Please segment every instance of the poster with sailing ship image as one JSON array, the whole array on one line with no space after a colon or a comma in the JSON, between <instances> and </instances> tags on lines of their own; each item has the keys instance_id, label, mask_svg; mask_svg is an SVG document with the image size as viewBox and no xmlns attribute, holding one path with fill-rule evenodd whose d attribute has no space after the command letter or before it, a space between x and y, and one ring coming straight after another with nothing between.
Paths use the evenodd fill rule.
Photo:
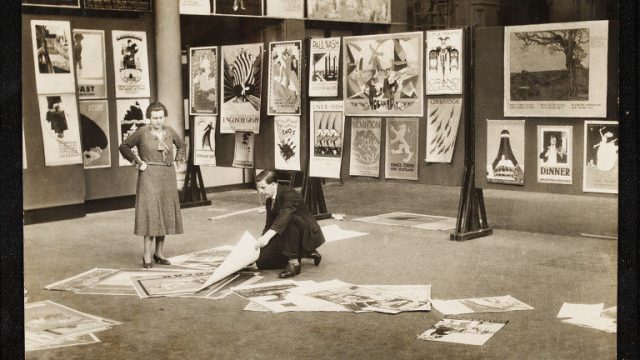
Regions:
<instances>
[{"instance_id":1,"label":"poster with sailing ship image","mask_svg":"<svg viewBox=\"0 0 640 360\"><path fill-rule=\"evenodd\" d=\"M572 152L573 145L572 126L537 126L537 148L538 152L537 167L537 181L541 183L572 184L573 169Z\"/></svg>"},{"instance_id":2,"label":"poster with sailing ship image","mask_svg":"<svg viewBox=\"0 0 640 360\"><path fill-rule=\"evenodd\" d=\"M302 55L302 41L286 41L284 42L273 42L269 43L269 83L268 106L268 115L300 115L301 109L301 80L300 76L302 68L301 53Z\"/></svg>"},{"instance_id":3,"label":"poster with sailing ship image","mask_svg":"<svg viewBox=\"0 0 640 360\"><path fill-rule=\"evenodd\" d=\"M116 101L118 128L118 146L130 135L134 133L138 128L148 124L148 120L145 117L145 112L149 104L149 99L120 99ZM119 154L119 166L130 166L132 164ZM136 156L138 155L137 148L132 149Z\"/></svg>"},{"instance_id":4,"label":"poster with sailing ship image","mask_svg":"<svg viewBox=\"0 0 640 360\"><path fill-rule=\"evenodd\" d=\"M56 94L73 93L76 91L75 87L74 68L72 64L73 57L72 52L73 48L70 27L70 22L63 21L31 20L31 25L33 53L36 78L36 88L38 94Z\"/></svg>"},{"instance_id":5,"label":"poster with sailing ship image","mask_svg":"<svg viewBox=\"0 0 640 360\"><path fill-rule=\"evenodd\" d=\"M150 97L149 68L149 64L147 54L147 47L146 32L142 31L124 31L112 30L112 36L113 56L114 64L116 91L116 98L125 98Z\"/></svg>"},{"instance_id":6,"label":"poster with sailing ship image","mask_svg":"<svg viewBox=\"0 0 640 360\"><path fill-rule=\"evenodd\" d=\"M497 183L519 185L524 185L524 164L525 158L524 154L525 138L524 134L525 120L487 120L487 155L486 159L487 163L487 181L491 183Z\"/></svg>"},{"instance_id":7,"label":"poster with sailing ship image","mask_svg":"<svg viewBox=\"0 0 640 360\"><path fill-rule=\"evenodd\" d=\"M216 125L216 116L194 116L194 165L209 166L216 166L216 145L215 141Z\"/></svg>"},{"instance_id":8,"label":"poster with sailing ship image","mask_svg":"<svg viewBox=\"0 0 640 360\"><path fill-rule=\"evenodd\" d=\"M74 60L78 83L77 84L77 91L80 99L95 99L107 97L106 73L105 38L104 30L74 29L72 34L73 38L74 56Z\"/></svg>"},{"instance_id":9,"label":"poster with sailing ship image","mask_svg":"<svg viewBox=\"0 0 640 360\"><path fill-rule=\"evenodd\" d=\"M309 176L313 177L330 178L340 178L341 163L343 154L344 124L345 121L342 101L311 101L310 106L310 145Z\"/></svg>"},{"instance_id":10,"label":"poster with sailing ship image","mask_svg":"<svg viewBox=\"0 0 640 360\"><path fill-rule=\"evenodd\" d=\"M309 97L334 97L338 96L338 81L340 61L339 61L341 37L335 37L333 38L326 38L310 39L310 53L311 65L309 69L310 74L309 79Z\"/></svg>"},{"instance_id":11,"label":"poster with sailing ship image","mask_svg":"<svg viewBox=\"0 0 640 360\"><path fill-rule=\"evenodd\" d=\"M214 115L218 114L218 57L217 47L193 47L189 49L189 82L190 86L189 107L189 115Z\"/></svg>"},{"instance_id":12,"label":"poster with sailing ship image","mask_svg":"<svg viewBox=\"0 0 640 360\"><path fill-rule=\"evenodd\" d=\"M38 99L40 114L41 126L44 150L45 166L56 166L82 163L82 155L78 115L75 94L50 95L39 95Z\"/></svg>"},{"instance_id":13,"label":"poster with sailing ship image","mask_svg":"<svg viewBox=\"0 0 640 360\"><path fill-rule=\"evenodd\" d=\"M583 192L618 193L618 168L619 128L618 121L595 121L591 120L585 122L584 129L584 152L583 175Z\"/></svg>"},{"instance_id":14,"label":"poster with sailing ship image","mask_svg":"<svg viewBox=\"0 0 640 360\"><path fill-rule=\"evenodd\" d=\"M351 145L349 169L349 175L354 176L360 176L379 177L380 164L381 138L381 118L351 118Z\"/></svg>"},{"instance_id":15,"label":"poster with sailing ship image","mask_svg":"<svg viewBox=\"0 0 640 360\"><path fill-rule=\"evenodd\" d=\"M276 116L274 119L274 140L275 168L279 170L300 171L300 116Z\"/></svg>"},{"instance_id":16,"label":"poster with sailing ship image","mask_svg":"<svg viewBox=\"0 0 640 360\"><path fill-rule=\"evenodd\" d=\"M454 29L450 30L435 30L426 32L426 95L449 94L461 94L463 85L462 73L463 63L463 29Z\"/></svg>"}]
</instances>

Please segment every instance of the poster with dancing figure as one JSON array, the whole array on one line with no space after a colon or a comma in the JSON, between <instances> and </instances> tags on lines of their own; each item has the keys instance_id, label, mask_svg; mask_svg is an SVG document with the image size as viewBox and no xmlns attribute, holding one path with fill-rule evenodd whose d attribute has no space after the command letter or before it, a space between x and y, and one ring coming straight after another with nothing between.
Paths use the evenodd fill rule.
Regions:
<instances>
[{"instance_id":1,"label":"poster with dancing figure","mask_svg":"<svg viewBox=\"0 0 640 360\"><path fill-rule=\"evenodd\" d=\"M596 121L590 120L585 122L584 129L584 152L583 175L583 192L612 193L618 194L618 162L619 140L619 128L618 121Z\"/></svg>"},{"instance_id":2,"label":"poster with dancing figure","mask_svg":"<svg viewBox=\"0 0 640 360\"><path fill-rule=\"evenodd\" d=\"M79 103L80 113L80 124L82 144L82 152L85 170L86 169L111 167L111 156L109 138L109 123L108 100L86 100Z\"/></svg>"},{"instance_id":3,"label":"poster with dancing figure","mask_svg":"<svg viewBox=\"0 0 640 360\"><path fill-rule=\"evenodd\" d=\"M269 78L268 115L300 115L301 107L301 80L300 76L302 68L301 53L302 55L302 41L287 41L285 42L273 42L269 43Z\"/></svg>"},{"instance_id":4,"label":"poster with dancing figure","mask_svg":"<svg viewBox=\"0 0 640 360\"><path fill-rule=\"evenodd\" d=\"M572 126L539 126L537 128L537 148L538 152L537 167L537 181L541 183L572 184L573 170L572 152L573 145Z\"/></svg>"},{"instance_id":5,"label":"poster with dancing figure","mask_svg":"<svg viewBox=\"0 0 640 360\"><path fill-rule=\"evenodd\" d=\"M386 160L385 158L386 169L385 177L391 179L418 180L418 148L419 136L418 132L419 128L419 119L415 118L403 119L405 118L386 118Z\"/></svg>"},{"instance_id":6,"label":"poster with dancing figure","mask_svg":"<svg viewBox=\"0 0 640 360\"><path fill-rule=\"evenodd\" d=\"M216 145L215 140L216 120L217 120L215 116L194 116L194 142L195 146L194 153L194 165L209 166L216 166Z\"/></svg>"},{"instance_id":7,"label":"poster with dancing figure","mask_svg":"<svg viewBox=\"0 0 640 360\"><path fill-rule=\"evenodd\" d=\"M462 73L463 63L463 29L453 29L449 30L435 30L426 32L426 95L451 94L461 94L463 85Z\"/></svg>"},{"instance_id":8,"label":"poster with dancing figure","mask_svg":"<svg viewBox=\"0 0 640 360\"><path fill-rule=\"evenodd\" d=\"M82 164L82 154L78 116L75 94L50 95L40 95L38 96L45 161L45 166L55 166L75 164Z\"/></svg>"},{"instance_id":9,"label":"poster with dancing figure","mask_svg":"<svg viewBox=\"0 0 640 360\"><path fill-rule=\"evenodd\" d=\"M31 20L31 31L36 81L36 89L38 94L53 94L74 93L76 90L75 85L74 68L72 65L73 54L72 56L73 47L69 21Z\"/></svg>"},{"instance_id":10,"label":"poster with dancing figure","mask_svg":"<svg viewBox=\"0 0 640 360\"><path fill-rule=\"evenodd\" d=\"M150 97L149 68L146 32L142 31L126 31L112 30L112 36L113 56L114 64L116 91L116 98L127 98Z\"/></svg>"},{"instance_id":11,"label":"poster with dancing figure","mask_svg":"<svg viewBox=\"0 0 640 360\"><path fill-rule=\"evenodd\" d=\"M73 53L76 73L78 81L77 86L77 92L80 99L98 99L107 97L106 72L105 39L104 30L74 29L72 34L73 38Z\"/></svg>"},{"instance_id":12,"label":"poster with dancing figure","mask_svg":"<svg viewBox=\"0 0 640 360\"><path fill-rule=\"evenodd\" d=\"M232 166L242 168L253 168L254 164L254 143L255 135L250 132L235 132L235 145L233 162Z\"/></svg>"},{"instance_id":13,"label":"poster with dancing figure","mask_svg":"<svg viewBox=\"0 0 640 360\"><path fill-rule=\"evenodd\" d=\"M189 103L189 115L218 115L218 56L217 47L193 47L189 49L190 90Z\"/></svg>"},{"instance_id":14,"label":"poster with dancing figure","mask_svg":"<svg viewBox=\"0 0 640 360\"><path fill-rule=\"evenodd\" d=\"M275 168L280 170L301 171L300 162L300 116L276 116L274 119Z\"/></svg>"},{"instance_id":15,"label":"poster with dancing figure","mask_svg":"<svg viewBox=\"0 0 640 360\"><path fill-rule=\"evenodd\" d=\"M340 174L343 151L344 127L344 103L341 101L312 101L310 104L311 108L310 123L310 149L309 176L313 177L330 178L340 178Z\"/></svg>"},{"instance_id":16,"label":"poster with dancing figure","mask_svg":"<svg viewBox=\"0 0 640 360\"><path fill-rule=\"evenodd\" d=\"M381 118L351 118L351 143L350 152L349 175L354 176L358 176L379 177L380 163L381 139Z\"/></svg>"},{"instance_id":17,"label":"poster with dancing figure","mask_svg":"<svg viewBox=\"0 0 640 360\"><path fill-rule=\"evenodd\" d=\"M491 183L497 183L517 185L524 185L525 177L525 120L487 120L487 151L486 164L487 181Z\"/></svg>"},{"instance_id":18,"label":"poster with dancing figure","mask_svg":"<svg viewBox=\"0 0 640 360\"><path fill-rule=\"evenodd\" d=\"M338 81L340 61L340 53L341 37L335 37L333 38L326 38L310 39L310 54L311 64L309 70L310 74L309 79L309 97L334 97L338 96Z\"/></svg>"},{"instance_id":19,"label":"poster with dancing figure","mask_svg":"<svg viewBox=\"0 0 640 360\"><path fill-rule=\"evenodd\" d=\"M118 146L130 135L134 133L138 128L148 124L149 121L145 118L145 113L149 103L149 99L122 99L116 101L118 128ZM119 166L130 166L132 164L119 154ZM138 155L137 148L132 148L133 151L136 156Z\"/></svg>"},{"instance_id":20,"label":"poster with dancing figure","mask_svg":"<svg viewBox=\"0 0 640 360\"><path fill-rule=\"evenodd\" d=\"M462 98L440 98L428 98L427 114L428 112L427 123L426 138L427 142L426 147L426 156L425 161L435 163L451 163L457 137L459 124L462 110Z\"/></svg>"}]
</instances>

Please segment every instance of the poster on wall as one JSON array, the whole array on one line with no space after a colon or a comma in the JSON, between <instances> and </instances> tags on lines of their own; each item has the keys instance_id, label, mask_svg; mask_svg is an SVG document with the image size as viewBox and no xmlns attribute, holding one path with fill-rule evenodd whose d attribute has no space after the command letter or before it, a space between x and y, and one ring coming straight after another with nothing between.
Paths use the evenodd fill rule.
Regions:
<instances>
[{"instance_id":1,"label":"poster on wall","mask_svg":"<svg viewBox=\"0 0 640 360\"><path fill-rule=\"evenodd\" d=\"M572 126L539 126L537 128L537 150L538 154L537 165L537 182L542 183L572 184L572 168L573 163L572 154L573 141L572 132Z\"/></svg>"},{"instance_id":2,"label":"poster on wall","mask_svg":"<svg viewBox=\"0 0 640 360\"><path fill-rule=\"evenodd\" d=\"M381 139L381 118L351 118L351 141L350 156L349 175L354 176L360 176L379 177L380 163Z\"/></svg>"},{"instance_id":3,"label":"poster on wall","mask_svg":"<svg viewBox=\"0 0 640 360\"><path fill-rule=\"evenodd\" d=\"M428 114L427 120L426 141L426 156L425 161L435 163L451 163L457 137L459 124L462 110L462 98L428 98L427 112Z\"/></svg>"},{"instance_id":4,"label":"poster on wall","mask_svg":"<svg viewBox=\"0 0 640 360\"><path fill-rule=\"evenodd\" d=\"M100 30L74 29L72 33L73 39L74 56L75 70L77 74L77 92L80 99L95 99L107 97L106 73L105 38L104 31Z\"/></svg>"},{"instance_id":5,"label":"poster on wall","mask_svg":"<svg viewBox=\"0 0 640 360\"><path fill-rule=\"evenodd\" d=\"M40 95L38 96L45 160L45 166L56 166L82 163L82 152L81 148L79 124L75 94L50 95Z\"/></svg>"},{"instance_id":6,"label":"poster on wall","mask_svg":"<svg viewBox=\"0 0 640 360\"><path fill-rule=\"evenodd\" d=\"M194 157L194 165L209 166L216 166L216 144L215 142L216 116L194 116L194 142L195 146Z\"/></svg>"},{"instance_id":7,"label":"poster on wall","mask_svg":"<svg viewBox=\"0 0 640 360\"><path fill-rule=\"evenodd\" d=\"M223 80L220 116L220 133L234 133L238 131L249 131L259 134L261 99L262 59L263 44L253 44L226 46L221 46L221 55L222 61L221 76Z\"/></svg>"},{"instance_id":8,"label":"poster on wall","mask_svg":"<svg viewBox=\"0 0 640 360\"><path fill-rule=\"evenodd\" d=\"M66 21L31 20L32 40L37 94L44 94L75 93L75 86L74 69L72 65L72 39L70 29L70 23Z\"/></svg>"},{"instance_id":9,"label":"poster on wall","mask_svg":"<svg viewBox=\"0 0 640 360\"><path fill-rule=\"evenodd\" d=\"M454 29L450 30L435 30L426 32L426 95L449 94L461 94L463 85L462 73L463 61L463 29Z\"/></svg>"},{"instance_id":10,"label":"poster on wall","mask_svg":"<svg viewBox=\"0 0 640 360\"><path fill-rule=\"evenodd\" d=\"M211 13L211 5L210 0L180 0L179 5L179 13L182 14L207 15Z\"/></svg>"},{"instance_id":11,"label":"poster on wall","mask_svg":"<svg viewBox=\"0 0 640 360\"><path fill-rule=\"evenodd\" d=\"M143 31L123 31L113 30L112 35L113 53L116 90L116 98L125 98L150 97L149 72L149 66L147 54L147 48L146 33Z\"/></svg>"},{"instance_id":12,"label":"poster on wall","mask_svg":"<svg viewBox=\"0 0 640 360\"><path fill-rule=\"evenodd\" d=\"M340 178L341 163L343 151L344 127L344 103L341 101L312 101L310 104L310 149L309 176L313 177L330 178Z\"/></svg>"},{"instance_id":13,"label":"poster on wall","mask_svg":"<svg viewBox=\"0 0 640 360\"><path fill-rule=\"evenodd\" d=\"M504 116L559 117L606 117L607 85L608 21L591 21L589 22L577 22L505 27L504 78Z\"/></svg>"},{"instance_id":14,"label":"poster on wall","mask_svg":"<svg viewBox=\"0 0 640 360\"><path fill-rule=\"evenodd\" d=\"M491 183L497 183L519 185L524 185L525 137L525 120L487 120L487 181Z\"/></svg>"},{"instance_id":15,"label":"poster on wall","mask_svg":"<svg viewBox=\"0 0 640 360\"><path fill-rule=\"evenodd\" d=\"M235 132L235 143L233 163L232 167L249 168L253 168L254 164L254 143L255 135L250 132Z\"/></svg>"},{"instance_id":16,"label":"poster on wall","mask_svg":"<svg viewBox=\"0 0 640 360\"><path fill-rule=\"evenodd\" d=\"M285 18L289 18L304 19L304 0L266 0L266 15L270 17Z\"/></svg>"},{"instance_id":17,"label":"poster on wall","mask_svg":"<svg viewBox=\"0 0 640 360\"><path fill-rule=\"evenodd\" d=\"M138 128L148 124L148 121L145 117L146 110L149 105L149 99L124 99L116 101L117 108L118 130L118 146L130 135L134 133ZM127 166L132 165L130 162L123 158L121 154L119 154L119 166ZM133 151L137 157L137 150L135 147Z\"/></svg>"},{"instance_id":18,"label":"poster on wall","mask_svg":"<svg viewBox=\"0 0 640 360\"><path fill-rule=\"evenodd\" d=\"M302 41L287 41L285 42L273 42L269 43L269 83L268 106L268 115L300 115L301 101L301 80L300 75L302 68L301 54L302 48Z\"/></svg>"},{"instance_id":19,"label":"poster on wall","mask_svg":"<svg viewBox=\"0 0 640 360\"><path fill-rule=\"evenodd\" d=\"M189 115L218 115L218 58L217 47L193 47L189 49L189 65L190 93L189 100L190 104Z\"/></svg>"},{"instance_id":20,"label":"poster on wall","mask_svg":"<svg viewBox=\"0 0 640 360\"><path fill-rule=\"evenodd\" d=\"M408 119L398 118L386 118L386 137L385 178L391 179L418 180L418 165L419 119L413 118Z\"/></svg>"},{"instance_id":21,"label":"poster on wall","mask_svg":"<svg viewBox=\"0 0 640 360\"><path fill-rule=\"evenodd\" d=\"M70 8L80 8L80 0L21 0L22 5L31 6L53 7Z\"/></svg>"},{"instance_id":22,"label":"poster on wall","mask_svg":"<svg viewBox=\"0 0 640 360\"><path fill-rule=\"evenodd\" d=\"M618 193L618 166L619 130L618 121L586 121L584 133L584 151L583 176L583 192Z\"/></svg>"},{"instance_id":23,"label":"poster on wall","mask_svg":"<svg viewBox=\"0 0 640 360\"><path fill-rule=\"evenodd\" d=\"M326 38L310 39L310 53L311 65L309 70L310 74L309 79L309 97L334 97L338 96L338 85L339 67L341 37L335 37L333 38Z\"/></svg>"},{"instance_id":24,"label":"poster on wall","mask_svg":"<svg viewBox=\"0 0 640 360\"><path fill-rule=\"evenodd\" d=\"M216 14L237 15L244 15L263 16L263 0L213 0L214 4L214 11Z\"/></svg>"},{"instance_id":25,"label":"poster on wall","mask_svg":"<svg viewBox=\"0 0 640 360\"><path fill-rule=\"evenodd\" d=\"M300 116L276 116L274 119L275 168L279 170L300 171Z\"/></svg>"},{"instance_id":26,"label":"poster on wall","mask_svg":"<svg viewBox=\"0 0 640 360\"><path fill-rule=\"evenodd\" d=\"M79 102L80 114L80 124L82 144L82 152L85 169L100 168L111 167L111 157L109 139L109 121L108 104L107 100L86 100Z\"/></svg>"},{"instance_id":27,"label":"poster on wall","mask_svg":"<svg viewBox=\"0 0 640 360\"><path fill-rule=\"evenodd\" d=\"M423 116L423 99L424 95L422 54L423 32L413 32L353 37L344 37L344 80L345 112L347 116Z\"/></svg>"},{"instance_id":28,"label":"poster on wall","mask_svg":"<svg viewBox=\"0 0 640 360\"><path fill-rule=\"evenodd\" d=\"M307 17L311 19L362 22L383 23L387 23L391 22L391 0L369 0L365 1L357 0L336 0L332 1L322 0L307 0Z\"/></svg>"},{"instance_id":29,"label":"poster on wall","mask_svg":"<svg viewBox=\"0 0 640 360\"><path fill-rule=\"evenodd\" d=\"M152 12L152 0L84 0L84 9L101 10L133 11Z\"/></svg>"}]
</instances>

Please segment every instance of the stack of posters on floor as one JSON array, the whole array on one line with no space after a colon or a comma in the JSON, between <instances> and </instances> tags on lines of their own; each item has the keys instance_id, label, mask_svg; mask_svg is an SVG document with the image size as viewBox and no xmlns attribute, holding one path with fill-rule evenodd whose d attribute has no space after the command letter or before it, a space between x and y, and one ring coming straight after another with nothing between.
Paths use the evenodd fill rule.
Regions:
<instances>
[{"instance_id":1,"label":"stack of posters on floor","mask_svg":"<svg viewBox=\"0 0 640 360\"><path fill-rule=\"evenodd\" d=\"M611 333L617 333L617 307L611 307L603 310L604 305L603 303L597 304L581 304L563 303L563 304L556 318L565 318L562 322L567 323Z\"/></svg>"},{"instance_id":2,"label":"stack of posters on floor","mask_svg":"<svg viewBox=\"0 0 640 360\"><path fill-rule=\"evenodd\" d=\"M326 242L330 242L347 239L368 235L368 233L361 232L349 230L345 230L341 228L335 224L331 224L333 225L329 225L321 227L324 237Z\"/></svg>"},{"instance_id":3,"label":"stack of posters on floor","mask_svg":"<svg viewBox=\"0 0 640 360\"><path fill-rule=\"evenodd\" d=\"M492 297L444 300L432 300L432 303L435 309L445 315L451 315L471 313L502 312L525 310L533 310L534 308L508 295L506 296Z\"/></svg>"},{"instance_id":4,"label":"stack of posters on floor","mask_svg":"<svg viewBox=\"0 0 640 360\"><path fill-rule=\"evenodd\" d=\"M113 326L122 324L119 322L92 315L86 314L51 301L47 300L33 303L25 304L25 350L29 351L49 349L70 346L95 343L100 341L93 333L109 329Z\"/></svg>"},{"instance_id":5,"label":"stack of posters on floor","mask_svg":"<svg viewBox=\"0 0 640 360\"><path fill-rule=\"evenodd\" d=\"M442 230L442 231L454 229L456 225L456 219L448 217L427 215L404 212L393 212L391 213L354 219L356 221L384 225L388 225L410 227L428 230Z\"/></svg>"},{"instance_id":6,"label":"stack of posters on floor","mask_svg":"<svg viewBox=\"0 0 640 360\"><path fill-rule=\"evenodd\" d=\"M212 271L220 265L233 249L233 246L229 245L222 246L213 248L194 252L182 255L172 257L168 259L171 263L173 265L189 268L203 270L208 270Z\"/></svg>"},{"instance_id":7,"label":"stack of posters on floor","mask_svg":"<svg viewBox=\"0 0 640 360\"><path fill-rule=\"evenodd\" d=\"M487 341L504 326L508 322L500 322L484 320L463 319L447 318L443 318L424 333L418 336L418 339L423 340L464 344L473 345L483 345Z\"/></svg>"}]
</instances>

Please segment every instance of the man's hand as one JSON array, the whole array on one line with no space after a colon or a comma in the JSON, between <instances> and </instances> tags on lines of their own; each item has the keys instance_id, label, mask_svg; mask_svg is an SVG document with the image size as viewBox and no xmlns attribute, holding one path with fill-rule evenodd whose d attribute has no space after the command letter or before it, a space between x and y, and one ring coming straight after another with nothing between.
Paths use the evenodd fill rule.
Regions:
<instances>
[{"instance_id":1,"label":"man's hand","mask_svg":"<svg viewBox=\"0 0 640 360\"><path fill-rule=\"evenodd\" d=\"M271 238L277 234L274 230L269 229L268 231L256 240L256 245L255 249L261 248L267 245Z\"/></svg>"}]
</instances>

